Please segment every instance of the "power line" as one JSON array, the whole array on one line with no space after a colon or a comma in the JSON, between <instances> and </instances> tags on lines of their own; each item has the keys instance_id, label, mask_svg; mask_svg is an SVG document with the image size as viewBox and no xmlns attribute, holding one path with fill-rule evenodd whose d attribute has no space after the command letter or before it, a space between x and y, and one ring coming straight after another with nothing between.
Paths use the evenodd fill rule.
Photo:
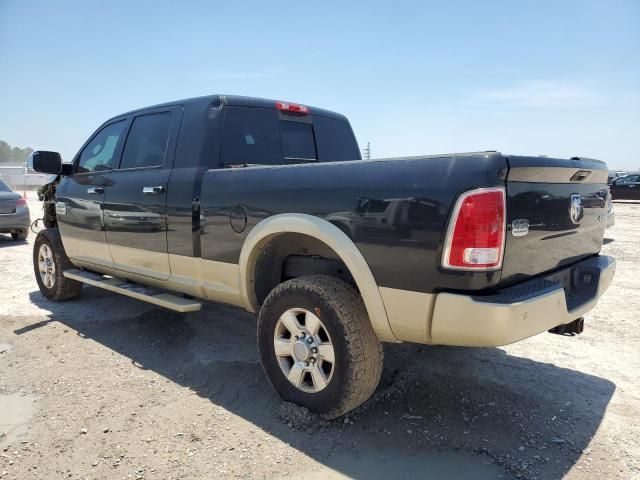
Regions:
<instances>
[{"instance_id":1,"label":"power line","mask_svg":"<svg viewBox=\"0 0 640 480\"><path fill-rule=\"evenodd\" d=\"M362 152L363 154L363 159L368 160L372 159L371 158L371 151L370 142L367 142L366 146L363 150Z\"/></svg>"}]
</instances>

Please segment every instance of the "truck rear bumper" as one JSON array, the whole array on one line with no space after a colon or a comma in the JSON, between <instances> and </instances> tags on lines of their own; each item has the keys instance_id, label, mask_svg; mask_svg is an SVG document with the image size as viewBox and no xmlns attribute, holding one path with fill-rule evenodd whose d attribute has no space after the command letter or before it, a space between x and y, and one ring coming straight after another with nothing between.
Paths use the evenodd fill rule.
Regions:
<instances>
[{"instance_id":1,"label":"truck rear bumper","mask_svg":"<svg viewBox=\"0 0 640 480\"><path fill-rule=\"evenodd\" d=\"M543 332L581 317L595 306L599 297L606 291L613 278L616 262L612 257L599 255L584 260L546 276L526 281L504 289L492 295L466 295L450 293L441 293L436 296L431 325L430 343L451 345L484 347L506 345Z\"/></svg>"}]
</instances>

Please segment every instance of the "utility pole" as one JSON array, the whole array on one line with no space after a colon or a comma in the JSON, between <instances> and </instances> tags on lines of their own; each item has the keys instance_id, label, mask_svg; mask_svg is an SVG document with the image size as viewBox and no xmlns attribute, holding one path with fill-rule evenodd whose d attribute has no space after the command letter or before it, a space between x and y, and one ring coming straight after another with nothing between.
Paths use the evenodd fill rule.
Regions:
<instances>
[{"instance_id":1,"label":"utility pole","mask_svg":"<svg viewBox=\"0 0 640 480\"><path fill-rule=\"evenodd\" d=\"M366 160L370 160L371 158L371 153L370 142L367 142L366 146L363 150L363 158Z\"/></svg>"}]
</instances>

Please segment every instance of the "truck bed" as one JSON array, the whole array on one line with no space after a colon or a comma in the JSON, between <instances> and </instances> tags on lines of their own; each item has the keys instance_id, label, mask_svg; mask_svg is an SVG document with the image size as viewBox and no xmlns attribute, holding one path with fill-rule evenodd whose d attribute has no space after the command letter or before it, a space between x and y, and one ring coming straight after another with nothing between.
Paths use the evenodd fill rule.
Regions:
<instances>
[{"instance_id":1,"label":"truck bed","mask_svg":"<svg viewBox=\"0 0 640 480\"><path fill-rule=\"evenodd\" d=\"M352 239L365 258L380 286L428 293L447 290L478 291L495 289L560 267L598 252L604 231L604 186L600 178L603 172L606 180L606 165L599 161L550 159L539 157L508 157L496 152L475 153L352 161L210 170L203 177L202 209L207 227L201 237L202 258L231 263L238 261L243 240L254 225L271 215L285 212L312 214L333 223ZM507 225L505 255L502 270L487 272L468 272L443 269L441 263L444 235L454 202L460 193L474 188L496 186L507 187ZM228 223L233 208L246 212L247 229L239 233L215 226ZM510 232L512 220L528 218L530 228L527 236L515 237ZM577 224L570 220L572 195L580 198L583 214ZM570 179L579 171L589 171L587 177L579 181Z\"/></svg>"}]
</instances>

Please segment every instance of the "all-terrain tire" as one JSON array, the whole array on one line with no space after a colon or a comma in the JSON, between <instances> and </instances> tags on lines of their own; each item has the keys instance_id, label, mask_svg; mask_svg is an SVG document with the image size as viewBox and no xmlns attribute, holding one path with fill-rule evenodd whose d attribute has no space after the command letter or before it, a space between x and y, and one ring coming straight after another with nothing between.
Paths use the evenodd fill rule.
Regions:
<instances>
[{"instance_id":1,"label":"all-terrain tire","mask_svg":"<svg viewBox=\"0 0 640 480\"><path fill-rule=\"evenodd\" d=\"M34 243L33 257L34 271L39 288L45 298L55 301L63 301L77 297L81 293L82 283L77 281L66 278L63 274L63 270L74 268L67 256L63 246L58 228L49 228L43 230L38 233ZM42 245L48 246L51 254L50 257L53 264L53 272L49 279L49 285L46 285L40 270L41 252Z\"/></svg>"},{"instance_id":2,"label":"all-terrain tire","mask_svg":"<svg viewBox=\"0 0 640 480\"><path fill-rule=\"evenodd\" d=\"M293 279L279 284L267 297L259 313L257 337L262 366L271 384L282 399L305 407L326 419L331 419L341 416L365 402L373 393L379 383L383 362L383 348L370 323L362 298L353 286L337 278L323 275L313 275ZM274 337L279 318L289 309L304 309L317 315L331 339L335 353L335 369L326 387L319 391L311 393L299 389L290 382L281 367L275 354Z\"/></svg>"},{"instance_id":3,"label":"all-terrain tire","mask_svg":"<svg viewBox=\"0 0 640 480\"><path fill-rule=\"evenodd\" d=\"M23 241L27 239L28 235L28 229L23 229L16 232L11 233L12 239L18 241Z\"/></svg>"}]
</instances>

